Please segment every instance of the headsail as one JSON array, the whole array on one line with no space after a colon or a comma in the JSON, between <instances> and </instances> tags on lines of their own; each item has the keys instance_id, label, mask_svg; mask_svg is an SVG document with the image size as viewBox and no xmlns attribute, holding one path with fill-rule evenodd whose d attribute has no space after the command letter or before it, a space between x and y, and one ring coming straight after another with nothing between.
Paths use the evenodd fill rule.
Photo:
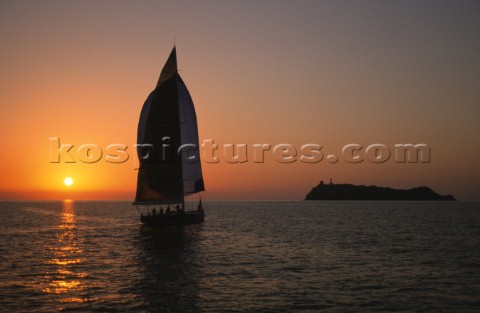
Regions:
<instances>
[{"instance_id":1,"label":"headsail","mask_svg":"<svg viewBox=\"0 0 480 313\"><path fill-rule=\"evenodd\" d=\"M156 87L147 98L141 112L138 128L138 153L140 161L137 183L135 204L161 204L182 202L185 195L196 193L204 190L204 186L200 161L198 133L196 115L193 102L187 88L177 71L176 51L174 47L161 73ZM183 146L183 158L178 151Z\"/></svg>"}]
</instances>

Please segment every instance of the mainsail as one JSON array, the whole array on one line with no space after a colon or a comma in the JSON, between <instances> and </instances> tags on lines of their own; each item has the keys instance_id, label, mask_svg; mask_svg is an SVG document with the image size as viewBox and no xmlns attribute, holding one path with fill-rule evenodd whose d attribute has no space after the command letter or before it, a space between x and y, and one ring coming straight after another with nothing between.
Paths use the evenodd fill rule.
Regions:
<instances>
[{"instance_id":1,"label":"mainsail","mask_svg":"<svg viewBox=\"0 0 480 313\"><path fill-rule=\"evenodd\" d=\"M140 116L138 128L137 148L140 164L138 174L135 204L161 204L180 203L184 201L184 196L196 193L204 190L204 186L200 161L198 132L196 116L194 105L188 89L177 71L176 49L175 46L162 70L156 87L150 94L144 104Z\"/></svg>"}]
</instances>

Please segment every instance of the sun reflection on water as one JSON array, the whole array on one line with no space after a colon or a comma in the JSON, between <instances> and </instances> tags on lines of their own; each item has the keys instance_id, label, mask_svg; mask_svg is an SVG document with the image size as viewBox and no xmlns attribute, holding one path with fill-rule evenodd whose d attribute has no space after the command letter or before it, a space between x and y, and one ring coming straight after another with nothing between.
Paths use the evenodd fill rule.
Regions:
<instances>
[{"instance_id":1,"label":"sun reflection on water","mask_svg":"<svg viewBox=\"0 0 480 313\"><path fill-rule=\"evenodd\" d=\"M52 252L52 256L47 262L53 269L44 275L48 282L48 286L43 288L43 292L51 294L63 295L59 302L67 303L91 301L91 299L81 296L82 291L86 289L85 278L88 276L86 272L81 271L79 268L85 260L81 256L83 252L77 233L75 208L73 200L64 200L61 213L61 224L57 227L60 231L56 236L56 241L47 248Z\"/></svg>"}]
</instances>

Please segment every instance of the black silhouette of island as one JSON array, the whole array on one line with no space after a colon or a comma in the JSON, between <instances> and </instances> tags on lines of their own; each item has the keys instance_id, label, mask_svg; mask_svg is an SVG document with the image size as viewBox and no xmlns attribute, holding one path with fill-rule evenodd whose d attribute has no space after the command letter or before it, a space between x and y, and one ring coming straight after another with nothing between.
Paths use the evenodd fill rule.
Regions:
<instances>
[{"instance_id":1,"label":"black silhouette of island","mask_svg":"<svg viewBox=\"0 0 480 313\"><path fill-rule=\"evenodd\" d=\"M321 181L320 184L313 188L306 196L305 200L351 200L384 201L457 201L452 195L443 196L436 193L430 188L425 186L408 189L396 189L385 187L346 184L333 184L331 180L328 185Z\"/></svg>"}]
</instances>

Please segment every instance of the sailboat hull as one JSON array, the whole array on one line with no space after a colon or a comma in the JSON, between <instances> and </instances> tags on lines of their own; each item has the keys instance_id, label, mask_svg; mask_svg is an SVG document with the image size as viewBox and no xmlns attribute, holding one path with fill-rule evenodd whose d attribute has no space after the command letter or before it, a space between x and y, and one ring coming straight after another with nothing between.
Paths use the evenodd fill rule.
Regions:
<instances>
[{"instance_id":1,"label":"sailboat hull","mask_svg":"<svg viewBox=\"0 0 480 313\"><path fill-rule=\"evenodd\" d=\"M200 223L204 222L204 213L203 209L198 211L189 211L182 213L175 213L151 215L141 215L140 219L142 223L148 226L158 227L175 226L180 226L192 224Z\"/></svg>"}]
</instances>

